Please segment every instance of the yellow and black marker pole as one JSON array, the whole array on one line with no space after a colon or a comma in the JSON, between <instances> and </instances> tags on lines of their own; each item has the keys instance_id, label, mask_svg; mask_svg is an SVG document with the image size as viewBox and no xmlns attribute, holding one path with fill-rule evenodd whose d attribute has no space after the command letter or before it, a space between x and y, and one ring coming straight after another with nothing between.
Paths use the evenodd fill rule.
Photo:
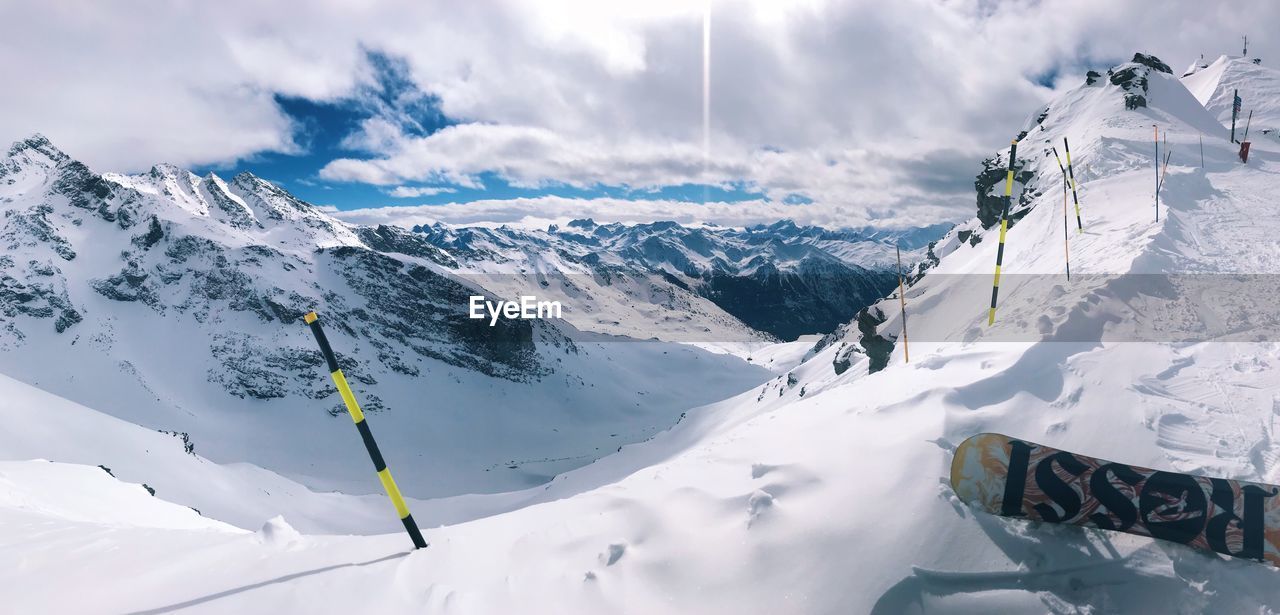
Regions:
<instances>
[{"instance_id":1,"label":"yellow and black marker pole","mask_svg":"<svg viewBox=\"0 0 1280 615\"><path fill-rule=\"evenodd\" d=\"M304 320L309 326L327 363L330 373L343 401L361 436L383 487L393 504L416 548L420 549L428 546L413 518L382 456L365 418L341 369L318 320L318 315L314 311L304 315Z\"/></svg>"},{"instance_id":2,"label":"yellow and black marker pole","mask_svg":"<svg viewBox=\"0 0 1280 615\"><path fill-rule=\"evenodd\" d=\"M1071 189L1073 202L1074 202L1078 225L1078 233L1083 232L1083 227L1080 212L1080 208L1077 193L1077 184L1074 178L1073 166L1069 149L1068 139L1064 135L1064 148L1067 161L1067 167Z\"/></svg>"},{"instance_id":3,"label":"yellow and black marker pole","mask_svg":"<svg viewBox=\"0 0 1280 615\"><path fill-rule=\"evenodd\" d=\"M1000 223L999 243L997 253L991 302L989 313L989 326L994 324L997 302L999 284L1011 203L1011 197L1014 174L1014 164L1016 157L1017 139L1011 141L1004 199L1005 201Z\"/></svg>"}]
</instances>

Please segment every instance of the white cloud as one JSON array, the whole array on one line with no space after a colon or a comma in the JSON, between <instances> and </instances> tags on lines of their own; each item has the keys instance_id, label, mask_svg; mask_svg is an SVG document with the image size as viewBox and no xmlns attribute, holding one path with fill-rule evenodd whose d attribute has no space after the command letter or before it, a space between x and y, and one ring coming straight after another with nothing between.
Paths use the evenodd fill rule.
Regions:
<instances>
[{"instance_id":1,"label":"white cloud","mask_svg":"<svg viewBox=\"0 0 1280 615\"><path fill-rule=\"evenodd\" d=\"M815 216L883 217L924 206L950 208L953 217L973 210L965 188L981 155L1002 145L1051 93L1028 78L1057 74L1055 84L1074 85L1088 63L1124 59L1137 50L1155 53L1175 67L1237 48L1239 33L1255 32L1254 52L1269 60L1280 51L1258 24L1280 23L1280 4L1260 0L1220 5L1180 0L1155 4L1133 0L972 0L834 1L715 0L712 7L711 163L702 175L701 3L675 0L495 2L382 0L359 3L318 0L301 9L295 3L232 0L218 3L0 3L0 84L0 142L39 131L98 169L131 171L162 161L188 165L231 161L266 151L298 151L298 129L273 101L277 94L329 101L360 95L372 78L368 51L405 59L409 79L459 125L425 137L404 134L385 116L365 121L346 143L361 153L325 165L324 178L389 186L412 182L480 187L478 174L495 173L520 185L620 183L641 187L700 181L746 181L775 198L798 192L814 199ZM515 201L534 208L548 203Z\"/></svg>"},{"instance_id":2,"label":"white cloud","mask_svg":"<svg viewBox=\"0 0 1280 615\"><path fill-rule=\"evenodd\" d=\"M483 172L493 172L519 187L534 187L555 182L582 187L597 184L648 186L675 185L697 182L703 178L704 160L700 147L688 143L672 142L662 144L640 141L621 144L603 139L570 138L548 129L538 127L472 123L450 126L425 137L409 137L397 132L394 126L380 120L370 120L357 140L363 147L383 152L383 157L366 160L351 158L335 160L319 171L321 178L336 181L356 181L375 184L391 184L406 181L427 181L466 182ZM743 162L715 159L710 162L710 177L715 181L726 181L744 176L749 170Z\"/></svg>"},{"instance_id":3,"label":"white cloud","mask_svg":"<svg viewBox=\"0 0 1280 615\"><path fill-rule=\"evenodd\" d=\"M389 195L396 198L411 198L452 193L458 192L455 188L447 187L421 187L399 186L387 192Z\"/></svg>"}]
</instances>

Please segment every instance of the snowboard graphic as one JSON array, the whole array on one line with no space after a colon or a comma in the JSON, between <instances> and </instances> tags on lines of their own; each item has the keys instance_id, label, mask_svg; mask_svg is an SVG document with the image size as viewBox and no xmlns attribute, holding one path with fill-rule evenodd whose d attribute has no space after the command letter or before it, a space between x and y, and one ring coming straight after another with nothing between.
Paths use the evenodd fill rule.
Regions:
<instances>
[{"instance_id":1,"label":"snowboard graphic","mask_svg":"<svg viewBox=\"0 0 1280 615\"><path fill-rule=\"evenodd\" d=\"M951 485L958 496L972 507L997 515L1098 528L1163 539L1240 558L1267 562L1280 568L1280 496L1279 486L1153 470L1080 455L999 434L985 433L970 437L957 448L951 466Z\"/></svg>"}]
</instances>

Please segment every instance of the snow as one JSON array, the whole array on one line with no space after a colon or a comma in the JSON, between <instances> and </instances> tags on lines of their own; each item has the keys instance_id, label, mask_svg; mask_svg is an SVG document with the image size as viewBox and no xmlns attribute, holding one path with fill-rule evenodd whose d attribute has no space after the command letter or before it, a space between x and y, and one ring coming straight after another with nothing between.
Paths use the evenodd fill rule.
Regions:
<instances>
[{"instance_id":1,"label":"snow","mask_svg":"<svg viewBox=\"0 0 1280 615\"><path fill-rule=\"evenodd\" d=\"M155 498L141 485L130 485L117 481L101 468L33 460L20 462L0 462L0 508L6 515L39 517L72 523L88 523L119 527L191 530L217 530L234 533L237 528L201 516L194 510ZM57 485L60 489L49 489L49 485Z\"/></svg>"},{"instance_id":2,"label":"snow","mask_svg":"<svg viewBox=\"0 0 1280 615\"><path fill-rule=\"evenodd\" d=\"M1249 129L1250 140L1256 142L1267 140L1272 144L1280 142L1280 74L1274 69L1264 65L1254 65L1251 59L1223 55L1206 68L1181 80L1195 97L1224 126L1230 126L1232 109L1233 93L1237 91L1243 102L1237 123L1237 139L1242 138L1251 110L1253 115ZM1270 130L1270 134L1264 135L1263 130Z\"/></svg>"},{"instance_id":3,"label":"snow","mask_svg":"<svg viewBox=\"0 0 1280 615\"><path fill-rule=\"evenodd\" d=\"M290 513L253 533L217 528L173 529L173 515L123 528L72 518L53 505L24 511L1 505L0 560L22 564L0 573L0 591L17 611L143 611L184 608L194 612L567 613L630 612L1261 612L1280 599L1276 569L1134 536L999 518L970 510L953 495L947 481L952 449L972 433L995 431L1080 453L1143 466L1258 481L1280 482L1280 443L1274 428L1280 409L1280 345L1265 336L1271 323L1242 318L1233 323L1236 342L1212 336L1224 309L1265 310L1275 295L1262 292L1226 301L1171 276L1166 286L1144 286L1138 274L1271 274L1280 263L1271 197L1280 189L1280 147L1259 142L1248 166L1237 163L1223 127L1176 78L1152 72L1145 109L1125 110L1120 89L1109 84L1073 90L1049 105L1050 115L1018 147L1033 172L1029 211L1008 232L997 324L986 326L996 233L982 230L977 246L951 239L941 261L907 290L912 362L895 346L885 369L870 375L855 326L798 365L790 347L750 350L787 365L766 383L697 409L670 429L514 496L523 506L499 514L423 527L431 547L410 553L403 533L357 536L290 531ZM1072 282L1063 273L1061 179L1055 162L1041 150L1070 137L1074 162L1090 169L1079 189L1085 232L1071 231ZM56 502L41 490L66 488L89 476L77 470L40 480L48 462L0 464L27 502ZM160 504L129 485L115 485L104 472L88 467L99 484L80 510L107 496L122 512ZM1155 221L1151 124L1167 129L1174 154ZM901 328L896 296L884 299L878 333L893 341ZM853 364L837 375L832 364L843 352ZM1206 165L1199 166L1198 142L1203 135ZM23 390L7 379L0 390Z\"/></svg>"}]
</instances>

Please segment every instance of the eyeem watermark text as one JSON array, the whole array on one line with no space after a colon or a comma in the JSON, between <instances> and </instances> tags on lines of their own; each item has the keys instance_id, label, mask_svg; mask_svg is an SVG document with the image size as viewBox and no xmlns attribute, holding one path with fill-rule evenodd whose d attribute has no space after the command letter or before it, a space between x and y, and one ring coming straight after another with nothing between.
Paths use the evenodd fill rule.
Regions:
<instances>
[{"instance_id":1,"label":"eyeem watermark text","mask_svg":"<svg viewBox=\"0 0 1280 615\"><path fill-rule=\"evenodd\" d=\"M484 296L472 295L469 299L469 319L481 319L488 318L490 327L495 326L500 317L510 320L521 319L530 319L561 318L561 303L557 301L539 301L536 296L520 296L518 301L488 301Z\"/></svg>"}]
</instances>

